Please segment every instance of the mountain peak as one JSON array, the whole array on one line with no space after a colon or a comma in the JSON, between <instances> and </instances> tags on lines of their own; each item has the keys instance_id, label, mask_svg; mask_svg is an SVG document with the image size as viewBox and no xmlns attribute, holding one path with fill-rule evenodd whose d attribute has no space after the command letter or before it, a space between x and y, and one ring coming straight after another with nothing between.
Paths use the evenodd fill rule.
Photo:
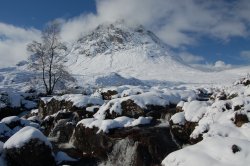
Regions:
<instances>
[{"instance_id":1,"label":"mountain peak","mask_svg":"<svg viewBox=\"0 0 250 166\"><path fill-rule=\"evenodd\" d=\"M144 46L145 47L163 48L165 45L154 33L150 31L145 29L142 25L136 26L132 26L126 24L126 23L119 21L121 22L117 22L110 24L104 24L100 25L94 30L90 33L81 37L77 42L75 51L76 50L77 50L79 54L84 54L87 56L93 56L97 54L101 54L104 53L104 54L113 52L121 50Z\"/></svg>"}]
</instances>

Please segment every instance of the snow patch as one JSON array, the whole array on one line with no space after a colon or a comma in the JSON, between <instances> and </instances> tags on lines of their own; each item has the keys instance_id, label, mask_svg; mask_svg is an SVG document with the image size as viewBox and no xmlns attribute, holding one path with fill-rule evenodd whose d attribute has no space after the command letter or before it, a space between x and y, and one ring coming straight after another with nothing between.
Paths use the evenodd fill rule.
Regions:
<instances>
[{"instance_id":1,"label":"snow patch","mask_svg":"<svg viewBox=\"0 0 250 166\"><path fill-rule=\"evenodd\" d=\"M96 132L98 133L102 132L101 131L105 133L108 133L110 129L118 128L131 127L135 126L148 124L151 122L152 118L150 117L140 117L137 119L126 117L124 116L113 119L108 119L104 120L100 119L90 118L84 119L78 122L77 125L83 124L82 125L88 128L91 128L96 127L100 129Z\"/></svg>"}]
</instances>

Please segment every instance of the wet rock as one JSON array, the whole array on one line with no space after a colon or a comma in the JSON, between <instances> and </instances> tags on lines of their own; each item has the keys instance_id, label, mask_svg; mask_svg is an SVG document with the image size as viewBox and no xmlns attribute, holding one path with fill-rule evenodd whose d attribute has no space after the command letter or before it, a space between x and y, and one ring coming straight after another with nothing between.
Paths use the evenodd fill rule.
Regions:
<instances>
[{"instance_id":1,"label":"wet rock","mask_svg":"<svg viewBox=\"0 0 250 166\"><path fill-rule=\"evenodd\" d=\"M238 105L234 106L234 111L237 111L241 109L244 105Z\"/></svg>"},{"instance_id":2,"label":"wet rock","mask_svg":"<svg viewBox=\"0 0 250 166\"><path fill-rule=\"evenodd\" d=\"M67 114L65 113L61 115L57 115L60 116L71 116L70 112L74 112L78 114L79 119L88 118L93 116L94 112L92 112L86 111L86 107L89 107L94 105L90 103L85 106L76 106L70 101L61 100L57 100L53 98L48 102L44 102L42 99L39 103L39 112L38 110L39 116L42 120L43 119L47 116L55 114L59 111L64 110L66 110ZM59 119L61 119L60 117Z\"/></svg>"},{"instance_id":3,"label":"wet rock","mask_svg":"<svg viewBox=\"0 0 250 166\"><path fill-rule=\"evenodd\" d=\"M56 113L56 114L48 116L42 121L41 126L43 130L43 133L47 136L56 137L59 131L59 133L60 138L62 133L66 135L62 136L62 137L70 137L68 136L72 134L68 134L74 129L72 129L75 125L79 118L78 114L74 112L60 111ZM64 131L65 129L66 126L67 131ZM67 138L65 139L68 140ZM66 141L61 141L64 142Z\"/></svg>"},{"instance_id":4,"label":"wet rock","mask_svg":"<svg viewBox=\"0 0 250 166\"><path fill-rule=\"evenodd\" d=\"M249 122L249 120L246 114L244 114L236 113L235 115L234 122L237 127L240 127L244 124Z\"/></svg>"},{"instance_id":5,"label":"wet rock","mask_svg":"<svg viewBox=\"0 0 250 166\"><path fill-rule=\"evenodd\" d=\"M226 100L227 98L227 96L225 92L221 92L217 94L216 98L219 100Z\"/></svg>"},{"instance_id":6,"label":"wet rock","mask_svg":"<svg viewBox=\"0 0 250 166\"><path fill-rule=\"evenodd\" d=\"M41 125L43 130L43 132L47 137L53 128L54 126L54 117L52 116L48 116L42 121Z\"/></svg>"},{"instance_id":7,"label":"wet rock","mask_svg":"<svg viewBox=\"0 0 250 166\"><path fill-rule=\"evenodd\" d=\"M243 84L246 86L250 85L250 79L247 79L243 81Z\"/></svg>"},{"instance_id":8,"label":"wet rock","mask_svg":"<svg viewBox=\"0 0 250 166\"><path fill-rule=\"evenodd\" d=\"M48 102L46 103L42 100L39 101L39 118L40 116L43 120L46 116L52 115L56 113L60 110L64 110L64 109L68 110L72 110L70 109L73 108L73 103L69 101L63 101L65 100L60 101L53 98Z\"/></svg>"},{"instance_id":9,"label":"wet rock","mask_svg":"<svg viewBox=\"0 0 250 166\"><path fill-rule=\"evenodd\" d=\"M99 130L96 128L91 129L85 127L79 124L76 128L71 141L72 141L75 147L82 151L82 153L88 154L96 157L103 161L103 160L107 160L107 163L118 163L126 159L126 155L121 155L123 154L134 153L133 164L131 165L153 165L160 164L163 158L168 154L178 149L178 147L172 139L169 128L165 127L155 127L151 126L143 127L137 127L117 129L110 130L110 133L95 133ZM121 140L127 140L128 144L123 147ZM119 148L121 153L116 153ZM132 147L133 151L129 152ZM119 146L122 146L120 149Z\"/></svg>"},{"instance_id":10,"label":"wet rock","mask_svg":"<svg viewBox=\"0 0 250 166\"><path fill-rule=\"evenodd\" d=\"M233 146L232 144L232 152L235 153L242 151L240 150L242 149L238 146L234 144Z\"/></svg>"},{"instance_id":11,"label":"wet rock","mask_svg":"<svg viewBox=\"0 0 250 166\"><path fill-rule=\"evenodd\" d=\"M103 100L111 100L113 95L117 95L119 93L117 91L113 90L108 90L107 92L103 92L101 93Z\"/></svg>"},{"instance_id":12,"label":"wet rock","mask_svg":"<svg viewBox=\"0 0 250 166\"><path fill-rule=\"evenodd\" d=\"M244 84L242 85L246 86L250 85L250 76L249 75L241 79L235 83L236 85L239 84Z\"/></svg>"},{"instance_id":13,"label":"wet rock","mask_svg":"<svg viewBox=\"0 0 250 166\"><path fill-rule=\"evenodd\" d=\"M238 94L236 93L234 93L228 96L229 101L230 100L238 96Z\"/></svg>"},{"instance_id":14,"label":"wet rock","mask_svg":"<svg viewBox=\"0 0 250 166\"><path fill-rule=\"evenodd\" d=\"M119 114L114 111L110 112L109 110L113 105L110 105L110 108L107 109L106 112L105 118L108 119L113 119L122 116L124 116L132 118L139 118L140 116L144 116L148 117L149 116L155 119L161 119L159 118L165 119L169 119L172 114L176 113L176 105L168 105L164 106L154 105L146 105L145 108L142 108L133 101L134 100L128 99L128 100L122 101L120 105L122 111L121 114ZM112 104L114 104L113 102Z\"/></svg>"},{"instance_id":15,"label":"wet rock","mask_svg":"<svg viewBox=\"0 0 250 166\"><path fill-rule=\"evenodd\" d=\"M182 107L178 106L176 106L176 113L180 112L184 112L183 111Z\"/></svg>"},{"instance_id":16,"label":"wet rock","mask_svg":"<svg viewBox=\"0 0 250 166\"><path fill-rule=\"evenodd\" d=\"M124 116L130 117L133 118L137 118L141 116L144 116L145 113L143 109L136 104L135 104L133 100L129 99L129 100L124 101L121 103L121 107L123 111L122 114Z\"/></svg>"},{"instance_id":17,"label":"wet rock","mask_svg":"<svg viewBox=\"0 0 250 166\"><path fill-rule=\"evenodd\" d=\"M69 121L71 120L67 119L62 119L58 121L54 126L55 126L51 131L49 134L49 137L52 137L56 139L56 143L65 143L69 142L70 139L72 135L75 125L76 124Z\"/></svg>"},{"instance_id":18,"label":"wet rock","mask_svg":"<svg viewBox=\"0 0 250 166\"><path fill-rule=\"evenodd\" d=\"M193 132L195 128L198 124L197 122L191 122L185 121L185 123L183 124L174 124L172 120L170 120L170 127L171 131L175 137L176 138L182 142L187 143L196 143L202 140L202 137L198 137L197 139L190 139L190 136L192 132Z\"/></svg>"}]
</instances>

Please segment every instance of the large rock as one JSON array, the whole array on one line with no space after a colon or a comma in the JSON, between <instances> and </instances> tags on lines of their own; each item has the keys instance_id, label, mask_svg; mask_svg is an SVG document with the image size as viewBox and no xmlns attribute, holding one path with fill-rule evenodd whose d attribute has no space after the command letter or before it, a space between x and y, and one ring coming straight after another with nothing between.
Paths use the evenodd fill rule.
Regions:
<instances>
[{"instance_id":1,"label":"large rock","mask_svg":"<svg viewBox=\"0 0 250 166\"><path fill-rule=\"evenodd\" d=\"M118 94L118 92L114 90L108 90L107 92L103 92L101 93L103 100L110 100L113 98L111 97Z\"/></svg>"},{"instance_id":2,"label":"large rock","mask_svg":"<svg viewBox=\"0 0 250 166\"><path fill-rule=\"evenodd\" d=\"M106 107L105 118L108 119L113 119L122 116L126 116L132 118L137 118L141 116L149 116L154 118L155 119L161 119L159 118L165 119L166 115L170 116L176 113L175 105L171 105L173 104L163 106L150 104L144 106L146 107L143 108L141 107L137 104L131 99L127 99L129 100L125 100L120 103L119 102L109 104L109 107ZM118 103L119 107L121 107L121 114L117 113L114 111L110 111L111 108L112 110L113 105L115 105Z\"/></svg>"},{"instance_id":3,"label":"large rock","mask_svg":"<svg viewBox=\"0 0 250 166\"><path fill-rule=\"evenodd\" d=\"M47 103L42 100L39 101L39 116L43 119L47 116L52 115L56 113L60 110L66 109L67 110L71 110L73 107L73 103L69 101L66 101L62 100L62 101L54 99L53 97L48 103L47 101Z\"/></svg>"},{"instance_id":4,"label":"large rock","mask_svg":"<svg viewBox=\"0 0 250 166\"><path fill-rule=\"evenodd\" d=\"M240 127L244 124L249 122L248 116L245 114L236 113L234 118L234 122L237 127Z\"/></svg>"},{"instance_id":5,"label":"large rock","mask_svg":"<svg viewBox=\"0 0 250 166\"><path fill-rule=\"evenodd\" d=\"M181 142L186 143L194 143L198 142L203 138L201 137L200 137L195 140L190 138L191 133L193 132L195 128L198 124L197 122L190 122L186 120L185 120L183 112L181 112L176 114L171 118L170 123L170 128L172 133L175 138Z\"/></svg>"},{"instance_id":6,"label":"large rock","mask_svg":"<svg viewBox=\"0 0 250 166\"><path fill-rule=\"evenodd\" d=\"M82 151L82 153L91 155L98 158L102 161L106 159L108 164L115 165L121 161L126 160L126 154L134 153L131 159L132 165L153 165L160 164L163 158L168 154L178 149L178 147L172 139L169 128L165 127L157 127L151 126L126 128L118 129L113 129L106 133L101 132L97 134L98 128L89 129L80 124L76 128L71 140L76 148ZM124 152L116 153L119 148ZM125 142L121 142L122 139Z\"/></svg>"},{"instance_id":7,"label":"large rock","mask_svg":"<svg viewBox=\"0 0 250 166\"><path fill-rule=\"evenodd\" d=\"M56 136L58 131L61 133L63 132L65 135L64 127L67 126L71 126L70 128L65 127L68 129L71 129L72 127L72 125L70 124L75 124L78 120L79 122L79 117L77 113L74 112L60 111L56 113L56 114L48 116L42 121L41 125L43 129L43 133L47 136L50 135L54 137ZM68 136L69 135L65 136L68 137Z\"/></svg>"},{"instance_id":8,"label":"large rock","mask_svg":"<svg viewBox=\"0 0 250 166\"><path fill-rule=\"evenodd\" d=\"M87 96L79 94L70 94L68 95L58 96L42 98L39 102L39 115L42 119L46 117L47 116L52 115L56 113L61 110L65 110L69 112L75 112L79 115L80 119L87 118L93 116L94 112L92 112L86 111L86 108L90 106L97 105L102 105L104 101L100 98L96 97Z\"/></svg>"},{"instance_id":9,"label":"large rock","mask_svg":"<svg viewBox=\"0 0 250 166\"><path fill-rule=\"evenodd\" d=\"M52 145L47 139L38 129L31 127L25 127L19 131L10 138L8 139L4 145L4 151L8 165L13 166L17 165L22 166L34 166L32 165L41 166L54 166L55 164L55 160L53 156L52 149Z\"/></svg>"}]
</instances>

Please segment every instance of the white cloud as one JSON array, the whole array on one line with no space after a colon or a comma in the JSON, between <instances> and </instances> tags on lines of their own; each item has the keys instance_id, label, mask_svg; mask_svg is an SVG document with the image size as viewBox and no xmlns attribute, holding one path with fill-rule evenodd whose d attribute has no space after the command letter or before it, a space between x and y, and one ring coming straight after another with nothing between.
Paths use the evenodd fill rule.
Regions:
<instances>
[{"instance_id":1,"label":"white cloud","mask_svg":"<svg viewBox=\"0 0 250 166\"><path fill-rule=\"evenodd\" d=\"M242 55L240 56L246 59L249 59L250 61L250 50L243 50L245 51L241 51L240 55Z\"/></svg>"},{"instance_id":2,"label":"white cloud","mask_svg":"<svg viewBox=\"0 0 250 166\"><path fill-rule=\"evenodd\" d=\"M97 0L96 2L97 14L92 14L82 15L66 21L65 25L63 28L63 38L72 40L75 36L76 37L95 27L99 24L106 22L111 22L122 19L132 24L141 24L152 30L164 41L169 45L176 48L182 46L198 44L197 40L200 36L204 36L216 38L226 41L230 40L231 37L245 37L249 36L249 28L248 28L250 21L249 15L250 15L250 0L242 0L230 2L228 1L218 1L184 0L175 0L177 1L169 0Z\"/></svg>"},{"instance_id":3,"label":"white cloud","mask_svg":"<svg viewBox=\"0 0 250 166\"><path fill-rule=\"evenodd\" d=\"M18 62L27 58L28 54L26 50L26 45L33 40L39 40L40 35L40 31L37 30L32 28L26 29L7 24L3 23L0 22L0 67L6 67L11 65L15 65Z\"/></svg>"},{"instance_id":4,"label":"white cloud","mask_svg":"<svg viewBox=\"0 0 250 166\"><path fill-rule=\"evenodd\" d=\"M217 61L213 64L208 63L204 64L192 64L190 65L198 69L205 71L220 71L232 68L233 66L231 64L227 64L223 61L219 60Z\"/></svg>"},{"instance_id":5,"label":"white cloud","mask_svg":"<svg viewBox=\"0 0 250 166\"><path fill-rule=\"evenodd\" d=\"M64 21L62 28L62 38L66 41L74 41L81 35L91 30L100 24L107 22L111 22L122 19L131 24L141 24L154 32L165 42L170 46L176 48L184 47L190 45L199 44L199 38L205 36L227 41L234 37L249 37L250 13L250 0L226 1L227 0L217 1L187 0L101 0L96 0L96 7L97 13L88 13ZM40 31L32 28L25 29L0 22L0 58L1 56L0 66L5 66L12 65L21 60L27 57L26 44L32 40L38 40ZM190 56L185 59L191 63L201 61L201 58L195 58Z\"/></svg>"},{"instance_id":6,"label":"white cloud","mask_svg":"<svg viewBox=\"0 0 250 166\"><path fill-rule=\"evenodd\" d=\"M220 61L216 61L214 65L215 68L223 69L227 69L231 67L231 65L230 64L226 64L224 61L218 60Z\"/></svg>"},{"instance_id":7,"label":"white cloud","mask_svg":"<svg viewBox=\"0 0 250 166\"><path fill-rule=\"evenodd\" d=\"M182 52L180 53L179 54L179 55L183 61L189 64L192 64L199 63L205 60L204 57L196 55L191 54L191 53L186 52Z\"/></svg>"}]
</instances>

